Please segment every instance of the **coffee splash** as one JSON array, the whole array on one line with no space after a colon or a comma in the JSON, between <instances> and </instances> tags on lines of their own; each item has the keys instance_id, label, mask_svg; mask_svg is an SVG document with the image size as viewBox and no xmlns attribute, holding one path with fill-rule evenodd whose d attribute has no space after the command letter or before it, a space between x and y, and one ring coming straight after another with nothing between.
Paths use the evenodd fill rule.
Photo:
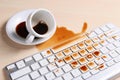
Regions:
<instances>
[{"instance_id":1,"label":"coffee splash","mask_svg":"<svg viewBox=\"0 0 120 80\"><path fill-rule=\"evenodd\" d=\"M79 32L81 33L74 33L74 32L67 29L63 26L59 27L57 27L55 34L51 37L53 38L51 38L47 41L41 44L36 45L37 49L41 50L47 48L51 46L56 45L54 48L56 49L56 48L64 46L64 45L77 39L78 38L80 37L75 37L82 34L87 30L87 23L86 22L83 24L82 31ZM73 38L74 37L76 38ZM74 39L71 39L72 38ZM64 41L64 42L63 43L63 41ZM62 42L62 43L61 44L61 42ZM57 44L58 44L58 45L57 46Z\"/></svg>"}]
</instances>

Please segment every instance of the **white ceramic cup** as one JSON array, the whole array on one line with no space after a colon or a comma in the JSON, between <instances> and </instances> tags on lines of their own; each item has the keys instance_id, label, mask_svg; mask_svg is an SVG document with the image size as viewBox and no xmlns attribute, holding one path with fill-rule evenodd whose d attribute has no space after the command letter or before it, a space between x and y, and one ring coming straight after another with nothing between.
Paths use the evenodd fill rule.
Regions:
<instances>
[{"instance_id":1,"label":"white ceramic cup","mask_svg":"<svg viewBox=\"0 0 120 80\"><path fill-rule=\"evenodd\" d=\"M27 37L26 38L25 42L28 43L32 43L34 41L35 37L39 38L52 37L50 35L55 33L56 29L56 22L54 17L52 13L49 11L45 9L37 9L33 11L28 17L26 21L26 27L29 33ZM46 32L47 33L41 34L37 33L33 28L35 26L39 23L39 22L44 23L47 25L48 29ZM41 29L40 27L39 29Z\"/></svg>"}]
</instances>

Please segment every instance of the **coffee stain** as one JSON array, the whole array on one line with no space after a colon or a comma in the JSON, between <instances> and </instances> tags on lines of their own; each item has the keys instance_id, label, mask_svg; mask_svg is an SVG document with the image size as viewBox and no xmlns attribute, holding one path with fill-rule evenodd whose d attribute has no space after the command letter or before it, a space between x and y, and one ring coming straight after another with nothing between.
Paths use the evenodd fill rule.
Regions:
<instances>
[{"instance_id":1,"label":"coffee stain","mask_svg":"<svg viewBox=\"0 0 120 80\"><path fill-rule=\"evenodd\" d=\"M36 45L37 49L41 50L49 47L54 46L53 48L56 49L65 45L81 37L79 35L83 34L83 32L84 34L87 29L87 24L88 23L84 22L82 29L83 30L78 33L74 33L74 32L69 30L65 27L64 26L58 27L57 28L55 34L51 37L53 38L51 38L45 42L41 44Z\"/></svg>"}]
</instances>

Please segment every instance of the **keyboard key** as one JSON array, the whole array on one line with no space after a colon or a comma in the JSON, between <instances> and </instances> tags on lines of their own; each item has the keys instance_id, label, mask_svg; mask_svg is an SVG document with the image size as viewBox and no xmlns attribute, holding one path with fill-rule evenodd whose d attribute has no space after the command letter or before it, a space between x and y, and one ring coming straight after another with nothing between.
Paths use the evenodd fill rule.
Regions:
<instances>
[{"instance_id":1,"label":"keyboard key","mask_svg":"<svg viewBox=\"0 0 120 80\"><path fill-rule=\"evenodd\" d=\"M86 48L88 52L91 52L95 50L92 46L87 46L87 48Z\"/></svg>"},{"instance_id":2,"label":"keyboard key","mask_svg":"<svg viewBox=\"0 0 120 80\"><path fill-rule=\"evenodd\" d=\"M46 80L44 76L42 76L36 79L37 80Z\"/></svg>"},{"instance_id":3,"label":"keyboard key","mask_svg":"<svg viewBox=\"0 0 120 80\"><path fill-rule=\"evenodd\" d=\"M41 53L43 57L47 57L53 54L51 50L49 49L46 50L41 52Z\"/></svg>"},{"instance_id":4,"label":"keyboard key","mask_svg":"<svg viewBox=\"0 0 120 80\"><path fill-rule=\"evenodd\" d=\"M84 56L89 53L84 49L80 49L82 50L79 50L80 55Z\"/></svg>"},{"instance_id":5,"label":"keyboard key","mask_svg":"<svg viewBox=\"0 0 120 80\"><path fill-rule=\"evenodd\" d=\"M87 63L88 67L91 69L95 68L97 66L95 62L93 61L91 61Z\"/></svg>"},{"instance_id":6,"label":"keyboard key","mask_svg":"<svg viewBox=\"0 0 120 80\"><path fill-rule=\"evenodd\" d=\"M23 60L16 62L16 64L19 69L25 67L25 64Z\"/></svg>"},{"instance_id":7,"label":"keyboard key","mask_svg":"<svg viewBox=\"0 0 120 80\"><path fill-rule=\"evenodd\" d=\"M56 56L59 60L60 59L64 57L65 55L61 52L63 51L59 52L56 54Z\"/></svg>"},{"instance_id":8,"label":"keyboard key","mask_svg":"<svg viewBox=\"0 0 120 80\"><path fill-rule=\"evenodd\" d=\"M108 53L109 51L106 47L102 47L101 49L100 47L100 51L104 54Z\"/></svg>"},{"instance_id":9,"label":"keyboard key","mask_svg":"<svg viewBox=\"0 0 120 80\"><path fill-rule=\"evenodd\" d=\"M73 60L71 56L66 56L64 59L66 63L68 63L72 61Z\"/></svg>"},{"instance_id":10,"label":"keyboard key","mask_svg":"<svg viewBox=\"0 0 120 80\"><path fill-rule=\"evenodd\" d=\"M111 51L110 53L109 51L109 55L114 58L115 57L119 55L116 51Z\"/></svg>"},{"instance_id":11,"label":"keyboard key","mask_svg":"<svg viewBox=\"0 0 120 80\"><path fill-rule=\"evenodd\" d=\"M116 27L112 24L107 24L106 26L110 29L112 29Z\"/></svg>"},{"instance_id":12,"label":"keyboard key","mask_svg":"<svg viewBox=\"0 0 120 80\"><path fill-rule=\"evenodd\" d=\"M31 68L34 70L36 70L40 68L40 65L37 63L35 63L31 65Z\"/></svg>"},{"instance_id":13,"label":"keyboard key","mask_svg":"<svg viewBox=\"0 0 120 80\"><path fill-rule=\"evenodd\" d=\"M114 50L115 48L116 47L112 44L108 44L107 47L109 50Z\"/></svg>"},{"instance_id":14,"label":"keyboard key","mask_svg":"<svg viewBox=\"0 0 120 80\"><path fill-rule=\"evenodd\" d=\"M82 77L85 79L89 78L91 75L91 73L89 72L87 72L83 74L82 73Z\"/></svg>"},{"instance_id":15,"label":"keyboard key","mask_svg":"<svg viewBox=\"0 0 120 80\"><path fill-rule=\"evenodd\" d=\"M62 69L60 68L56 68L58 69L54 70L54 72L57 77L62 75L64 73Z\"/></svg>"},{"instance_id":16,"label":"keyboard key","mask_svg":"<svg viewBox=\"0 0 120 80\"><path fill-rule=\"evenodd\" d=\"M101 40L100 43L100 44L104 46L108 44L109 43L105 40Z\"/></svg>"},{"instance_id":17,"label":"keyboard key","mask_svg":"<svg viewBox=\"0 0 120 80\"><path fill-rule=\"evenodd\" d=\"M92 38L93 42L99 42L101 40L97 37L93 37L95 38Z\"/></svg>"},{"instance_id":18,"label":"keyboard key","mask_svg":"<svg viewBox=\"0 0 120 80\"><path fill-rule=\"evenodd\" d=\"M53 80L55 77L55 75L51 72L45 75L45 76L47 80Z\"/></svg>"},{"instance_id":19,"label":"keyboard key","mask_svg":"<svg viewBox=\"0 0 120 80\"><path fill-rule=\"evenodd\" d=\"M108 54L104 54L103 56L102 54L102 58L104 61L108 61L112 59Z\"/></svg>"},{"instance_id":20,"label":"keyboard key","mask_svg":"<svg viewBox=\"0 0 120 80\"><path fill-rule=\"evenodd\" d=\"M31 72L31 69L29 67L25 67L21 69L16 71L16 72L11 73L10 75L13 80L26 74Z\"/></svg>"},{"instance_id":21,"label":"keyboard key","mask_svg":"<svg viewBox=\"0 0 120 80\"><path fill-rule=\"evenodd\" d=\"M77 69L73 69L71 72L71 74L75 77L77 77L81 75L81 72Z\"/></svg>"},{"instance_id":22,"label":"keyboard key","mask_svg":"<svg viewBox=\"0 0 120 80\"><path fill-rule=\"evenodd\" d=\"M70 47L73 52L75 52L79 50L80 49L76 46L78 45L75 45Z\"/></svg>"},{"instance_id":23,"label":"keyboard key","mask_svg":"<svg viewBox=\"0 0 120 80\"><path fill-rule=\"evenodd\" d=\"M103 54L98 50L97 50L93 52L93 55L97 57L101 56Z\"/></svg>"},{"instance_id":24,"label":"keyboard key","mask_svg":"<svg viewBox=\"0 0 120 80\"><path fill-rule=\"evenodd\" d=\"M49 70L51 70L51 71L57 68L56 64L54 63L50 63L48 66Z\"/></svg>"},{"instance_id":25,"label":"keyboard key","mask_svg":"<svg viewBox=\"0 0 120 80\"><path fill-rule=\"evenodd\" d=\"M57 66L61 67L62 66L66 63L61 59L56 61Z\"/></svg>"},{"instance_id":26,"label":"keyboard key","mask_svg":"<svg viewBox=\"0 0 120 80\"><path fill-rule=\"evenodd\" d=\"M95 74L99 72L99 69L97 68L95 68L89 71L93 74Z\"/></svg>"},{"instance_id":27,"label":"keyboard key","mask_svg":"<svg viewBox=\"0 0 120 80\"><path fill-rule=\"evenodd\" d=\"M17 69L16 65L14 64L10 64L12 65L7 66L8 71L11 73L16 71Z\"/></svg>"},{"instance_id":28,"label":"keyboard key","mask_svg":"<svg viewBox=\"0 0 120 80\"><path fill-rule=\"evenodd\" d=\"M120 47L120 42L116 41L112 43L117 47Z\"/></svg>"},{"instance_id":29,"label":"keyboard key","mask_svg":"<svg viewBox=\"0 0 120 80\"><path fill-rule=\"evenodd\" d=\"M96 28L95 31L97 34L102 34L103 32L100 28Z\"/></svg>"},{"instance_id":30,"label":"keyboard key","mask_svg":"<svg viewBox=\"0 0 120 80\"><path fill-rule=\"evenodd\" d=\"M73 69L71 67L69 64L66 64L66 65L62 67L65 72L67 72Z\"/></svg>"},{"instance_id":31,"label":"keyboard key","mask_svg":"<svg viewBox=\"0 0 120 80\"><path fill-rule=\"evenodd\" d=\"M104 61L102 58L96 58L95 61L97 64L101 64L105 62Z\"/></svg>"},{"instance_id":32,"label":"keyboard key","mask_svg":"<svg viewBox=\"0 0 120 80\"><path fill-rule=\"evenodd\" d=\"M120 53L120 48L116 48L115 50L119 55Z\"/></svg>"},{"instance_id":33,"label":"keyboard key","mask_svg":"<svg viewBox=\"0 0 120 80\"><path fill-rule=\"evenodd\" d=\"M67 73L63 75L64 80L70 80L74 77L69 73Z\"/></svg>"},{"instance_id":34,"label":"keyboard key","mask_svg":"<svg viewBox=\"0 0 120 80\"><path fill-rule=\"evenodd\" d=\"M72 53L72 51L68 48L66 49L63 50L63 51L65 55L68 55Z\"/></svg>"},{"instance_id":35,"label":"keyboard key","mask_svg":"<svg viewBox=\"0 0 120 80\"><path fill-rule=\"evenodd\" d=\"M24 59L25 61L25 63L27 66L33 64L35 62L32 57L28 57Z\"/></svg>"},{"instance_id":36,"label":"keyboard key","mask_svg":"<svg viewBox=\"0 0 120 80\"><path fill-rule=\"evenodd\" d=\"M38 53L39 54L36 54L32 57L36 60L34 61L38 61L42 59L42 56Z\"/></svg>"},{"instance_id":37,"label":"keyboard key","mask_svg":"<svg viewBox=\"0 0 120 80\"><path fill-rule=\"evenodd\" d=\"M63 80L63 78L62 77L58 77L54 80Z\"/></svg>"},{"instance_id":38,"label":"keyboard key","mask_svg":"<svg viewBox=\"0 0 120 80\"><path fill-rule=\"evenodd\" d=\"M85 39L85 44L88 45L92 45L93 44L92 40L88 39L86 41Z\"/></svg>"},{"instance_id":39,"label":"keyboard key","mask_svg":"<svg viewBox=\"0 0 120 80\"><path fill-rule=\"evenodd\" d=\"M87 60L91 61L92 60L95 58L91 53L86 55Z\"/></svg>"},{"instance_id":40,"label":"keyboard key","mask_svg":"<svg viewBox=\"0 0 120 80\"><path fill-rule=\"evenodd\" d=\"M81 63L79 64L84 64L88 62L86 58L84 57L82 57L77 60Z\"/></svg>"},{"instance_id":41,"label":"keyboard key","mask_svg":"<svg viewBox=\"0 0 120 80\"><path fill-rule=\"evenodd\" d=\"M107 38L105 34L101 34L97 36L102 40L103 38L103 40Z\"/></svg>"},{"instance_id":42,"label":"keyboard key","mask_svg":"<svg viewBox=\"0 0 120 80\"><path fill-rule=\"evenodd\" d=\"M116 62L119 62L120 60L120 55L114 58L115 63Z\"/></svg>"},{"instance_id":43,"label":"keyboard key","mask_svg":"<svg viewBox=\"0 0 120 80\"><path fill-rule=\"evenodd\" d=\"M93 32L88 33L88 37L91 38L96 37L98 35L96 33L92 31Z\"/></svg>"},{"instance_id":44,"label":"keyboard key","mask_svg":"<svg viewBox=\"0 0 120 80\"><path fill-rule=\"evenodd\" d=\"M104 32L109 30L109 28L104 25L105 26L100 27L101 30L104 31Z\"/></svg>"},{"instance_id":45,"label":"keyboard key","mask_svg":"<svg viewBox=\"0 0 120 80\"><path fill-rule=\"evenodd\" d=\"M48 56L48 61L51 63L57 60L57 58L53 55L49 57Z\"/></svg>"},{"instance_id":46,"label":"keyboard key","mask_svg":"<svg viewBox=\"0 0 120 80\"><path fill-rule=\"evenodd\" d=\"M80 64L76 61L74 61L69 64L73 67L71 68L76 68L80 66Z\"/></svg>"},{"instance_id":47,"label":"keyboard key","mask_svg":"<svg viewBox=\"0 0 120 80\"><path fill-rule=\"evenodd\" d=\"M43 59L40 61L39 62L41 66L46 66L49 62L45 59Z\"/></svg>"},{"instance_id":48,"label":"keyboard key","mask_svg":"<svg viewBox=\"0 0 120 80\"><path fill-rule=\"evenodd\" d=\"M86 47L87 46L83 43L85 42L81 42L77 44L80 49L81 47L81 49Z\"/></svg>"},{"instance_id":49,"label":"keyboard key","mask_svg":"<svg viewBox=\"0 0 120 80\"><path fill-rule=\"evenodd\" d=\"M33 71L35 72L30 73L31 78L34 79L39 77L40 75L37 71Z\"/></svg>"},{"instance_id":50,"label":"keyboard key","mask_svg":"<svg viewBox=\"0 0 120 80\"><path fill-rule=\"evenodd\" d=\"M47 68L45 67L43 67L39 69L39 71L41 74L42 75L43 75L49 72Z\"/></svg>"},{"instance_id":51,"label":"keyboard key","mask_svg":"<svg viewBox=\"0 0 120 80\"><path fill-rule=\"evenodd\" d=\"M100 64L99 66L98 64L98 69L103 70L107 68L106 64Z\"/></svg>"},{"instance_id":52,"label":"keyboard key","mask_svg":"<svg viewBox=\"0 0 120 80\"><path fill-rule=\"evenodd\" d=\"M74 59L78 59L80 56L78 52L74 52L72 55L73 60Z\"/></svg>"},{"instance_id":53,"label":"keyboard key","mask_svg":"<svg viewBox=\"0 0 120 80\"><path fill-rule=\"evenodd\" d=\"M28 75L24 75L26 76L23 76L15 80L31 80L31 79Z\"/></svg>"},{"instance_id":54,"label":"keyboard key","mask_svg":"<svg viewBox=\"0 0 120 80\"><path fill-rule=\"evenodd\" d=\"M99 49L102 47L99 43L94 43L93 46L94 48Z\"/></svg>"},{"instance_id":55,"label":"keyboard key","mask_svg":"<svg viewBox=\"0 0 120 80\"><path fill-rule=\"evenodd\" d=\"M80 76L73 79L74 80L84 80L80 77L82 76Z\"/></svg>"},{"instance_id":56,"label":"keyboard key","mask_svg":"<svg viewBox=\"0 0 120 80\"><path fill-rule=\"evenodd\" d=\"M112 60L111 60L106 63L108 66L111 66L116 63Z\"/></svg>"},{"instance_id":57,"label":"keyboard key","mask_svg":"<svg viewBox=\"0 0 120 80\"><path fill-rule=\"evenodd\" d=\"M86 65L82 65L81 67L80 65L80 69L82 73L84 73L88 71L89 69Z\"/></svg>"}]
</instances>

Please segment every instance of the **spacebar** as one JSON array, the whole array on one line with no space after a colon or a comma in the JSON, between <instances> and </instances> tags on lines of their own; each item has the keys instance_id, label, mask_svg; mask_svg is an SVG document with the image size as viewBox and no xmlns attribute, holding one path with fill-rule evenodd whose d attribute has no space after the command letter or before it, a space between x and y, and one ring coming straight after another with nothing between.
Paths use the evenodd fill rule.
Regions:
<instances>
[{"instance_id":1,"label":"spacebar","mask_svg":"<svg viewBox=\"0 0 120 80\"><path fill-rule=\"evenodd\" d=\"M120 62L113 65L114 66L109 67L106 69L102 71L97 74L92 76L93 77L91 77L86 80L109 80L111 78L116 77L114 76L120 73L120 67L119 69L120 65Z\"/></svg>"},{"instance_id":2,"label":"spacebar","mask_svg":"<svg viewBox=\"0 0 120 80\"><path fill-rule=\"evenodd\" d=\"M25 67L25 68L19 70L10 74L11 78L14 79L15 79L24 75L32 71L31 70L29 67Z\"/></svg>"}]
</instances>

